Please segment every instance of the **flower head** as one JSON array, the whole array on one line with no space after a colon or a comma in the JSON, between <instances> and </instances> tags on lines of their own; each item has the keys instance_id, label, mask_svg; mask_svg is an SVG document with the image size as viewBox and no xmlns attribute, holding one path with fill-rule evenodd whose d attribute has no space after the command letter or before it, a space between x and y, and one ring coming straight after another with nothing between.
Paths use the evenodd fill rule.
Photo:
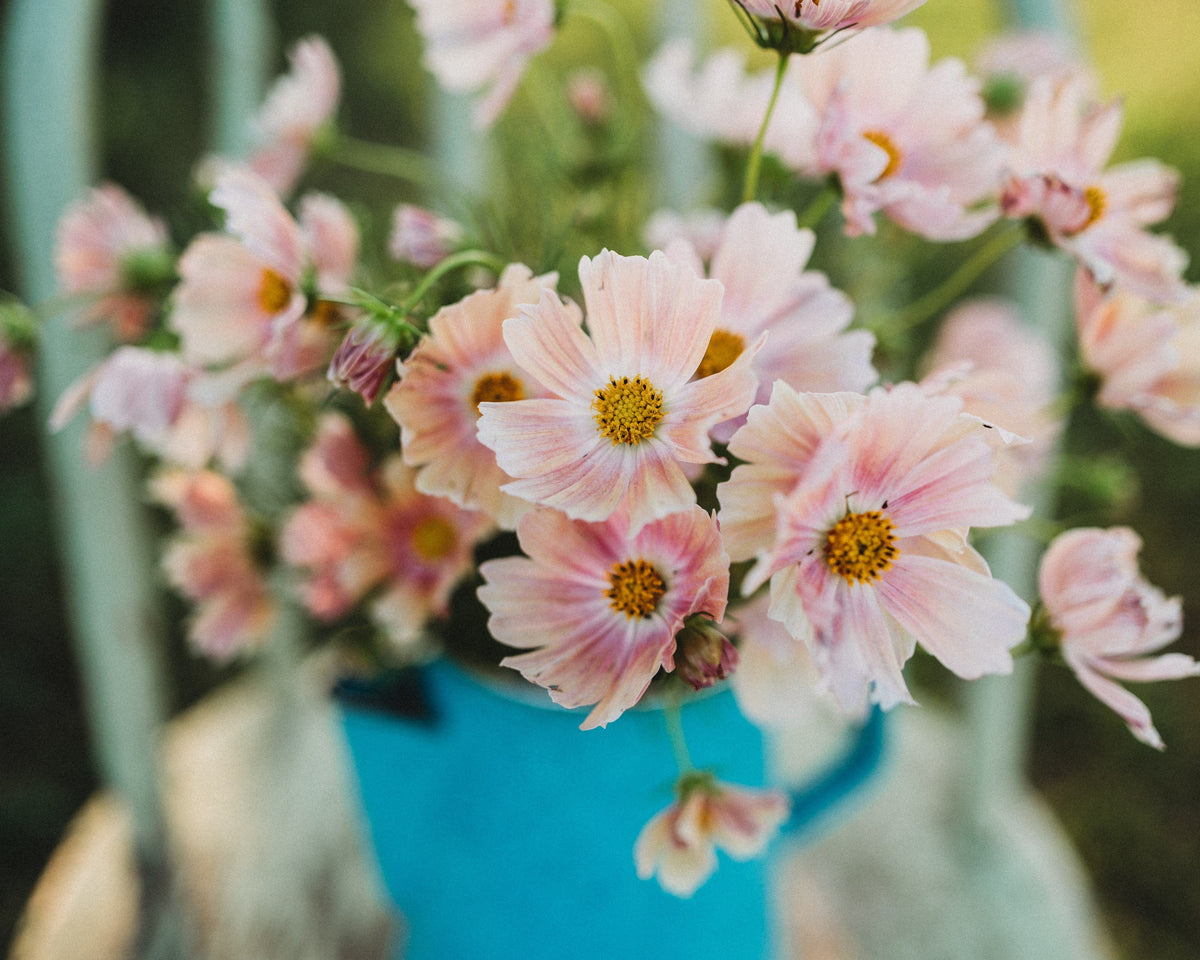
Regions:
<instances>
[{"instance_id":1,"label":"flower head","mask_svg":"<svg viewBox=\"0 0 1200 960\"><path fill-rule=\"evenodd\" d=\"M85 198L72 205L63 215L58 224L55 249L55 266L60 286L68 294L89 295L95 299L79 314L82 323L110 322L114 332L121 340L134 340L146 331L155 308L154 301L145 287L150 282L171 278L172 265L165 226L157 218L153 218L123 189L113 184L105 184L91 190Z\"/></svg>"},{"instance_id":2,"label":"flower head","mask_svg":"<svg viewBox=\"0 0 1200 960\"><path fill-rule=\"evenodd\" d=\"M478 595L490 612L489 629L500 642L529 651L503 659L502 663L550 690L551 699L567 708L595 704L581 728L604 726L639 701L658 669L673 670L676 636L690 615L701 613L720 621L727 600L728 562L714 518L695 506L646 525L631 535L626 518L617 515L602 523L574 522L555 510L530 511L519 520L516 533L525 556L489 560L480 566L485 582Z\"/></svg>"},{"instance_id":3,"label":"flower head","mask_svg":"<svg viewBox=\"0 0 1200 960\"><path fill-rule=\"evenodd\" d=\"M991 578L981 557L965 542L969 527L1008 524L1029 514L993 486L994 454L984 423L961 413L961 400L948 396L929 397L911 383L861 396L854 394L800 394L778 383L767 406L756 407L730 444L730 452L745 461L718 490L723 538L733 560L757 559L742 588L747 595L770 579L772 616L809 647L824 684L850 710L861 704L864 687L885 708L911 699L900 670L918 643L964 679L1011 670L1010 648L1023 640L1029 609L1008 586Z\"/></svg>"},{"instance_id":4,"label":"flower head","mask_svg":"<svg viewBox=\"0 0 1200 960\"><path fill-rule=\"evenodd\" d=\"M657 252L649 258L621 257L604 250L596 259L583 258L579 268L591 336L581 330L579 312L549 291L503 324L504 339L517 363L552 395L546 398L480 404L479 440L494 451L500 468L516 479L501 488L510 494L562 510L574 519L601 521L624 508L635 528L695 503L695 494L681 465L717 462L707 434L715 424L746 412L757 386L751 365L762 341L749 344L728 367L709 376L693 380L720 317L721 284L697 277L692 269Z\"/></svg>"},{"instance_id":5,"label":"flower head","mask_svg":"<svg viewBox=\"0 0 1200 960\"><path fill-rule=\"evenodd\" d=\"M678 897L690 897L717 868L716 848L720 848L736 860L747 860L762 854L788 816L789 803L785 795L776 790L757 790L721 782L706 771L683 776L677 784L677 799L668 807L654 816L641 831L635 843L634 856L638 876L645 880L655 875L664 890Z\"/></svg>"},{"instance_id":6,"label":"flower head","mask_svg":"<svg viewBox=\"0 0 1200 960\"><path fill-rule=\"evenodd\" d=\"M1063 658L1085 688L1122 717L1136 738L1161 750L1164 746L1144 703L1119 685L1117 681L1144 682L1200 675L1200 664L1181 653L1152 655L1178 638L1183 624L1179 598L1168 598L1141 576L1136 558L1141 546L1140 538L1129 528L1077 528L1055 538L1041 560L1038 582L1042 603Z\"/></svg>"},{"instance_id":7,"label":"flower head","mask_svg":"<svg viewBox=\"0 0 1200 960\"><path fill-rule=\"evenodd\" d=\"M515 91L528 60L551 43L554 33L556 14L553 0L411 0L417 16L417 26L425 40L425 63L441 84L451 91L474 91L491 87L476 108L475 121L478 127L489 127L501 113Z\"/></svg>"},{"instance_id":8,"label":"flower head","mask_svg":"<svg viewBox=\"0 0 1200 960\"><path fill-rule=\"evenodd\" d=\"M464 235L463 227L456 222L440 216L428 209L410 204L402 204L394 210L392 230L388 244L389 253L397 260L410 263L422 269L430 269L447 256L456 244L460 243Z\"/></svg>"}]
</instances>

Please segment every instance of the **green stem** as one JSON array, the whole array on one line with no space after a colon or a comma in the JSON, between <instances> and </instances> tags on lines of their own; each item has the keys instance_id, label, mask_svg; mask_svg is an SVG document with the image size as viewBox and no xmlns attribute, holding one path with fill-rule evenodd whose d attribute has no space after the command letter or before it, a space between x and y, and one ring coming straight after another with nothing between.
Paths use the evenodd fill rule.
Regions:
<instances>
[{"instance_id":1,"label":"green stem","mask_svg":"<svg viewBox=\"0 0 1200 960\"><path fill-rule=\"evenodd\" d=\"M815 229L829 211L836 203L840 195L840 189L833 183L826 183L797 218L797 223L800 228Z\"/></svg>"},{"instance_id":2,"label":"green stem","mask_svg":"<svg viewBox=\"0 0 1200 960\"><path fill-rule=\"evenodd\" d=\"M479 250L466 250L451 255L442 260L427 273L399 309L400 314L407 315L417 306L432 287L445 275L455 270L469 266L483 266L499 276L507 265L505 261L490 252Z\"/></svg>"},{"instance_id":3,"label":"green stem","mask_svg":"<svg viewBox=\"0 0 1200 960\"><path fill-rule=\"evenodd\" d=\"M664 696L663 713L667 731L681 774L687 774L695 769L690 757L682 724L681 703L677 692L672 691Z\"/></svg>"},{"instance_id":4,"label":"green stem","mask_svg":"<svg viewBox=\"0 0 1200 960\"><path fill-rule=\"evenodd\" d=\"M781 52L778 57L771 96L761 125L747 162L742 197L742 203L751 202L756 198L765 138L768 127L780 92L788 61L788 54Z\"/></svg>"},{"instance_id":5,"label":"green stem","mask_svg":"<svg viewBox=\"0 0 1200 960\"><path fill-rule=\"evenodd\" d=\"M1019 244L1025 234L1018 226L1012 225L996 234L960 265L941 285L926 293L890 319L886 325L891 333L905 332L943 311L967 290L983 273L1003 256Z\"/></svg>"},{"instance_id":6,"label":"green stem","mask_svg":"<svg viewBox=\"0 0 1200 960\"><path fill-rule=\"evenodd\" d=\"M339 134L327 156L335 162L361 171L398 178L428 189L435 187L439 181L439 173L432 161L422 153L408 148L365 141Z\"/></svg>"}]
</instances>

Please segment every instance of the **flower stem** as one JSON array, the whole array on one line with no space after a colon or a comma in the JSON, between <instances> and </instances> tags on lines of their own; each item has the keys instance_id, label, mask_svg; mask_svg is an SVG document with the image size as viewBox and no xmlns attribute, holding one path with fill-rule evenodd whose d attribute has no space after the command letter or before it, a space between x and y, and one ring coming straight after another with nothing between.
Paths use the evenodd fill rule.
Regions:
<instances>
[{"instance_id":1,"label":"flower stem","mask_svg":"<svg viewBox=\"0 0 1200 960\"><path fill-rule=\"evenodd\" d=\"M483 266L499 276L507 263L493 253L481 250L466 250L448 256L427 272L400 308L399 312L405 316L418 305L434 284L450 272L468 266Z\"/></svg>"},{"instance_id":2,"label":"flower stem","mask_svg":"<svg viewBox=\"0 0 1200 960\"><path fill-rule=\"evenodd\" d=\"M398 178L431 190L438 183L439 175L435 166L429 158L417 151L393 145L379 144L339 134L328 155L335 162L361 171Z\"/></svg>"},{"instance_id":3,"label":"flower stem","mask_svg":"<svg viewBox=\"0 0 1200 960\"><path fill-rule=\"evenodd\" d=\"M926 293L890 319L886 325L890 333L900 333L912 328L944 310L968 289L984 272L1018 244L1025 234L1018 226L1014 225L997 233L959 266L941 285Z\"/></svg>"},{"instance_id":4,"label":"flower stem","mask_svg":"<svg viewBox=\"0 0 1200 960\"><path fill-rule=\"evenodd\" d=\"M780 92L788 61L788 53L779 52L771 96L761 125L747 162L742 197L742 203L751 202L756 198L765 137Z\"/></svg>"},{"instance_id":5,"label":"flower stem","mask_svg":"<svg viewBox=\"0 0 1200 960\"><path fill-rule=\"evenodd\" d=\"M797 225L802 229L815 229L839 198L840 191L835 183L829 182L824 185L803 211L798 214Z\"/></svg>"},{"instance_id":6,"label":"flower stem","mask_svg":"<svg viewBox=\"0 0 1200 960\"><path fill-rule=\"evenodd\" d=\"M695 769L690 757L682 724L681 702L677 692L670 692L664 698L663 713L669 739L681 774L687 774Z\"/></svg>"}]
</instances>

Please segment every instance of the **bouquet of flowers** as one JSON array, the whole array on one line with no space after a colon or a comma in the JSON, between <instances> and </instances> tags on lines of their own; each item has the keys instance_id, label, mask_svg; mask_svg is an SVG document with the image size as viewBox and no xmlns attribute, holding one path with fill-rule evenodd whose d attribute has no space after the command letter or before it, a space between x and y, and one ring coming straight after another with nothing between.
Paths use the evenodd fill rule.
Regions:
<instances>
[{"instance_id":1,"label":"bouquet of flowers","mask_svg":"<svg viewBox=\"0 0 1200 960\"><path fill-rule=\"evenodd\" d=\"M664 704L680 761L673 801L630 839L631 870L686 898L717 868L716 848L740 859L760 855L788 816L787 795L693 767L672 712L695 691L728 682L755 723L787 723L819 701L855 722L915 701L904 668L919 648L964 680L1008 672L1019 655L1063 664L1148 745L1163 746L1145 705L1122 685L1200 674L1190 656L1160 652L1181 634L1181 605L1141 577L1135 531L1034 520L1022 500L1048 485L1066 417L1078 403L1126 413L1180 445L1200 445L1200 294L1184 282L1185 253L1151 228L1172 211L1178 176L1155 159L1108 165L1123 119L1119 103L1097 103L1092 74L1053 38L1023 34L995 41L971 69L955 58L933 62L922 30L893 23L924 0L729 0L745 42L699 59L686 41L669 41L642 64L621 16L597 0L411 0L430 72L449 90L476 94L478 136L491 129L503 176L487 198L441 188L426 158L357 143L337 128L340 65L321 37L300 40L255 120L256 146L245 158L210 157L198 166L206 228L176 238L118 185L101 184L62 215L56 268L82 323L107 325L119 346L60 399L53 423L88 416L87 457L98 461L124 435L149 457L148 492L176 521L161 557L166 580L195 607L187 632L197 653L221 662L256 657L287 606L302 605L314 630L362 668L453 657L538 687L594 738L648 697ZM1075 263L1073 350L1061 371L1054 342L1002 298L974 296L985 272L1022 243ZM429 177L426 205L398 204L385 239L352 204L297 185L365 155L392 158L410 179ZM648 189L650 133L673 125L713 144L710 193L701 209L653 210ZM1044 543L1034 599L993 576L975 533L1018 524ZM25 401L36 326L29 311L12 302L0 311L0 404ZM545 61L573 19L585 19L612 43L611 69Z\"/></svg>"}]
</instances>

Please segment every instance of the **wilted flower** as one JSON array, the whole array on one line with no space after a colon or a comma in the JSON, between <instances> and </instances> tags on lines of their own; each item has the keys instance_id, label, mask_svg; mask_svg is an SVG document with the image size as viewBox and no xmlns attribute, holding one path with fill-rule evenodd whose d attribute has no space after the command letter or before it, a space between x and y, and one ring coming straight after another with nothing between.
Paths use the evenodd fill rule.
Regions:
<instances>
[{"instance_id":1,"label":"wilted flower","mask_svg":"<svg viewBox=\"0 0 1200 960\"><path fill-rule=\"evenodd\" d=\"M569 708L595 704L580 728L605 726L639 701L658 670L673 671L677 634L691 615L702 612L718 622L726 609L729 563L714 519L695 505L629 533L627 518L619 515L597 524L573 521L555 510L533 510L520 518L516 533L525 556L488 560L479 567L485 582L477 594L490 613L489 630L500 642L529 651L503 659L502 664L519 670L525 678L547 688L553 701Z\"/></svg>"},{"instance_id":2,"label":"wilted flower","mask_svg":"<svg viewBox=\"0 0 1200 960\"><path fill-rule=\"evenodd\" d=\"M717 868L716 847L738 860L747 860L762 854L788 816L790 804L786 796L778 790L757 790L721 782L710 773L702 771L683 775L676 786L676 801L652 818L641 831L634 845L634 857L638 876L645 880L655 875L664 890L678 897L690 897Z\"/></svg>"},{"instance_id":3,"label":"wilted flower","mask_svg":"<svg viewBox=\"0 0 1200 960\"><path fill-rule=\"evenodd\" d=\"M115 184L105 184L91 190L86 197L69 207L58 223L55 250L55 265L59 283L64 293L94 297L79 313L81 323L110 322L118 339L135 340L146 331L156 306L151 290L174 277L166 230L160 220L151 217L127 192Z\"/></svg>"},{"instance_id":4,"label":"wilted flower","mask_svg":"<svg viewBox=\"0 0 1200 960\"><path fill-rule=\"evenodd\" d=\"M1200 675L1200 665L1187 655L1176 653L1150 656L1178 638L1183 624L1180 598L1168 598L1140 575L1137 559L1142 540L1130 529L1121 527L1108 529L1078 528L1056 537L1043 556L1039 572L1039 590L1052 635L1039 638L1043 644L1055 646L1085 688L1123 718L1136 738L1160 750L1164 746L1144 703L1115 681L1146 682Z\"/></svg>"},{"instance_id":5,"label":"wilted flower","mask_svg":"<svg viewBox=\"0 0 1200 960\"><path fill-rule=\"evenodd\" d=\"M388 243L388 252L397 260L410 263L422 269L430 269L447 256L464 237L464 230L458 223L440 216L428 209L410 204L401 204L394 210L392 231Z\"/></svg>"},{"instance_id":6,"label":"wilted flower","mask_svg":"<svg viewBox=\"0 0 1200 960\"><path fill-rule=\"evenodd\" d=\"M930 397L910 383L869 394L800 394L777 382L768 406L753 407L746 425L732 439L729 452L744 461L718 489L722 535L733 560L757 559L742 586L745 595L771 580L771 617L783 623L794 638L808 645L825 685L847 709L857 709L866 686L884 708L912 700L900 671L918 643L959 676L970 679L1011 670L1010 650L1024 638L1029 609L1005 583L992 579L982 558L965 542L969 527L1007 525L1029 514L993 485L994 451L981 421L961 413L961 399L943 395Z\"/></svg>"}]
</instances>

